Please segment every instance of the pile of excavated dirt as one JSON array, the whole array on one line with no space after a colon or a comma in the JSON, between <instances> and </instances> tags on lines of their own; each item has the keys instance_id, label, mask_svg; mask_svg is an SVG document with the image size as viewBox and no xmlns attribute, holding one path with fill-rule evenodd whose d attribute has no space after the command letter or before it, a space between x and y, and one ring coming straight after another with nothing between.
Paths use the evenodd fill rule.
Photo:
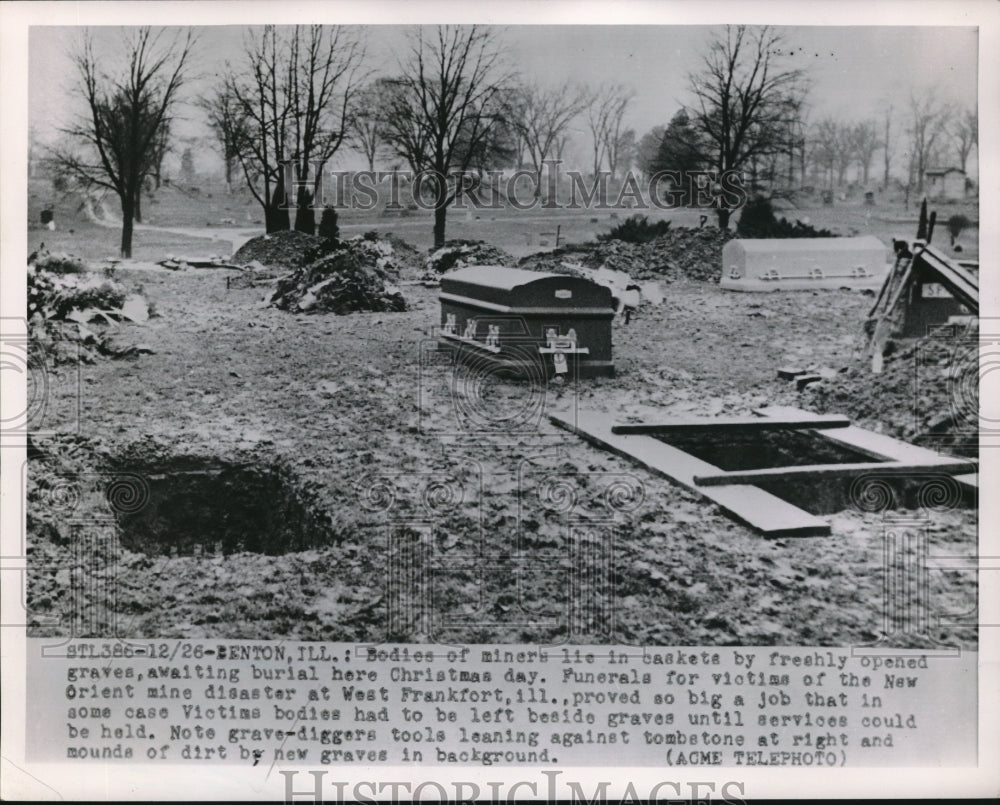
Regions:
<instances>
[{"instance_id":1,"label":"pile of excavated dirt","mask_svg":"<svg viewBox=\"0 0 1000 805\"><path fill-rule=\"evenodd\" d=\"M626 272L637 281L654 279L672 281L686 278L717 283L721 279L722 247L735 234L709 226L701 229L677 227L649 242L639 244L616 240L569 245L552 251L527 256L520 261L520 267L532 270L559 271L563 263L576 263L591 268L605 267Z\"/></svg>"},{"instance_id":2,"label":"pile of excavated dirt","mask_svg":"<svg viewBox=\"0 0 1000 805\"><path fill-rule=\"evenodd\" d=\"M425 261L424 266L427 275L435 277L451 270L474 265L494 265L513 266L517 261L512 255L503 250L482 241L462 240L450 240L438 249L432 251Z\"/></svg>"},{"instance_id":3,"label":"pile of excavated dirt","mask_svg":"<svg viewBox=\"0 0 1000 805\"><path fill-rule=\"evenodd\" d=\"M418 249L397 235L390 233L385 234L369 233L365 236L375 235L380 242L388 243L391 247L392 260L399 270L401 277L405 277L410 279L415 278L423 271L425 258L424 254Z\"/></svg>"},{"instance_id":4,"label":"pile of excavated dirt","mask_svg":"<svg viewBox=\"0 0 1000 805\"><path fill-rule=\"evenodd\" d=\"M323 238L292 230L269 233L253 238L245 243L233 256L232 261L235 265L247 265L255 261L267 267L277 267L295 269L313 262L329 250L329 242Z\"/></svg>"},{"instance_id":5,"label":"pile of excavated dirt","mask_svg":"<svg viewBox=\"0 0 1000 805\"><path fill-rule=\"evenodd\" d=\"M45 363L70 364L81 361L92 362L100 355L115 357L128 357L151 350L144 345L133 343L123 331L130 331L127 324L144 324L151 315L151 308L145 297L106 275L88 270L82 261L66 255L41 255L28 265L26 286L29 333L34 358Z\"/></svg>"},{"instance_id":6,"label":"pile of excavated dirt","mask_svg":"<svg viewBox=\"0 0 1000 805\"><path fill-rule=\"evenodd\" d=\"M978 339L974 336L947 338L933 336L901 342L897 351L887 357L883 372L873 375L868 361L855 363L843 369L834 377L808 385L801 395L804 406L820 412L843 413L860 426L883 432L900 439L957 455L974 457L978 455L978 384L979 380Z\"/></svg>"},{"instance_id":7,"label":"pile of excavated dirt","mask_svg":"<svg viewBox=\"0 0 1000 805\"><path fill-rule=\"evenodd\" d=\"M406 303L398 288L389 282L399 276L399 268L392 259L394 250L387 241L362 239L340 242L332 252L297 270L279 281L270 302L272 306L294 312L331 312L342 314L358 311L384 312L406 310Z\"/></svg>"}]
</instances>

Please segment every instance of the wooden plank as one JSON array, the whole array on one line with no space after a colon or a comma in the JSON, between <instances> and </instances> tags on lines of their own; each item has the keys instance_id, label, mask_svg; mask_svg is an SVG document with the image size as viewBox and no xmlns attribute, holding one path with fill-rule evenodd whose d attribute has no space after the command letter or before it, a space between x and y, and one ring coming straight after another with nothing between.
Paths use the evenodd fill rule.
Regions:
<instances>
[{"instance_id":1,"label":"wooden plank","mask_svg":"<svg viewBox=\"0 0 1000 805\"><path fill-rule=\"evenodd\" d=\"M926 448L910 444L886 435L872 432L855 426L851 426L826 436L830 440L865 453L894 461L921 464L929 464L950 458Z\"/></svg>"},{"instance_id":2,"label":"wooden plank","mask_svg":"<svg viewBox=\"0 0 1000 805\"><path fill-rule=\"evenodd\" d=\"M951 261L949 257L932 246L928 245L918 252L915 259L920 261L938 275L941 281L952 293L956 299L978 315L979 309L979 289L977 279L957 263Z\"/></svg>"},{"instance_id":3,"label":"wooden plank","mask_svg":"<svg viewBox=\"0 0 1000 805\"><path fill-rule=\"evenodd\" d=\"M874 462L793 466L695 475L693 479L698 486L712 486L736 484L753 484L771 482L819 481L841 478L849 478L869 474L905 476L911 474L925 473L931 470L939 473L954 474L967 474L975 465L963 460L941 460L934 463Z\"/></svg>"},{"instance_id":4,"label":"wooden plank","mask_svg":"<svg viewBox=\"0 0 1000 805\"><path fill-rule=\"evenodd\" d=\"M825 416L816 418L776 417L763 418L757 417L696 418L659 423L614 424L611 428L613 434L650 434L695 431L721 432L734 430L752 432L775 430L784 430L846 428L850 426L850 420L843 416Z\"/></svg>"},{"instance_id":5,"label":"wooden plank","mask_svg":"<svg viewBox=\"0 0 1000 805\"><path fill-rule=\"evenodd\" d=\"M846 447L853 449L876 460L918 463L933 463L947 457L926 448L910 444L886 435L874 432L852 425L846 428L824 431L823 438ZM754 414L767 417L787 417L800 416L806 422L810 418L819 419L822 415L806 411L790 406L771 406L754 410Z\"/></svg>"},{"instance_id":6,"label":"wooden plank","mask_svg":"<svg viewBox=\"0 0 1000 805\"><path fill-rule=\"evenodd\" d=\"M751 410L754 416L763 417L794 419L798 421L814 421L823 417L822 415L792 406L773 405Z\"/></svg>"},{"instance_id":7,"label":"wooden plank","mask_svg":"<svg viewBox=\"0 0 1000 805\"><path fill-rule=\"evenodd\" d=\"M549 413L549 418L555 425L578 435L594 445L628 459L716 504L734 519L770 537L823 536L831 534L828 523L756 487L743 485L716 486L709 488L698 487L694 482L694 475L720 472L718 468L647 435L613 434L610 416L592 412L579 412L575 418Z\"/></svg>"}]
</instances>

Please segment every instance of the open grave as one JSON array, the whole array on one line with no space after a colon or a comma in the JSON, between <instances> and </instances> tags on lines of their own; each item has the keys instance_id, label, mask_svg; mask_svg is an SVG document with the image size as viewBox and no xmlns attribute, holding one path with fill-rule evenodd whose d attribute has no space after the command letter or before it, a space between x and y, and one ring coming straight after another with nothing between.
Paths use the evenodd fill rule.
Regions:
<instances>
[{"instance_id":1,"label":"open grave","mask_svg":"<svg viewBox=\"0 0 1000 805\"><path fill-rule=\"evenodd\" d=\"M281 467L264 462L242 463L200 459L171 462L167 465L130 467L129 471L144 482L140 504L116 509L120 539L124 547L134 551L155 555L227 554L245 552L278 555L332 542L328 518L309 498L298 479Z\"/></svg>"},{"instance_id":2,"label":"open grave","mask_svg":"<svg viewBox=\"0 0 1000 805\"><path fill-rule=\"evenodd\" d=\"M844 416L823 416L794 408L777 406L755 411L751 418L668 420L658 422L615 424L604 414L580 411L575 418L551 413L550 421L600 447L616 453L692 491L720 506L728 515L769 537L830 535L830 524L815 515L831 513L852 506L869 512L894 508L957 506L974 498L977 487L977 461L944 456L852 425Z\"/></svg>"}]
</instances>

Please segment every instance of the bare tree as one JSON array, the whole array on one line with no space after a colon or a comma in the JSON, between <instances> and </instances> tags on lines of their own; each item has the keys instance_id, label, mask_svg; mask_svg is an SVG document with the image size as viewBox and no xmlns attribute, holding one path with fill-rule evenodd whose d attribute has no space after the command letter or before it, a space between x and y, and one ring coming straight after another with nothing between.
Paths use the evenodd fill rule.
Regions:
<instances>
[{"instance_id":1,"label":"bare tree","mask_svg":"<svg viewBox=\"0 0 1000 805\"><path fill-rule=\"evenodd\" d=\"M635 91L621 84L611 84L602 86L589 95L587 111L587 123L592 138L593 160L593 175L597 175L607 159L613 179L616 166L609 163L611 159L617 160L617 151L623 132L622 126L625 114L629 105L635 97Z\"/></svg>"},{"instance_id":2,"label":"bare tree","mask_svg":"<svg viewBox=\"0 0 1000 805\"><path fill-rule=\"evenodd\" d=\"M152 156L151 157L151 171L154 182L154 189L159 189L162 183L163 163L167 153L171 151L170 140L170 135L171 121L167 120L164 124L154 140Z\"/></svg>"},{"instance_id":3,"label":"bare tree","mask_svg":"<svg viewBox=\"0 0 1000 805\"><path fill-rule=\"evenodd\" d=\"M586 107L587 97L586 91L567 82L557 87L546 90L537 84L527 84L517 89L511 117L512 124L536 174L536 198L541 194L543 164L558 150L559 141L566 133L572 122Z\"/></svg>"},{"instance_id":4,"label":"bare tree","mask_svg":"<svg viewBox=\"0 0 1000 805\"><path fill-rule=\"evenodd\" d=\"M928 92L921 95L913 91L910 96L910 111L909 129L912 163L910 184L914 183L911 175L915 173L916 188L918 195L923 194L924 175L936 153L941 138L945 131L945 125L950 113L949 107L937 99L933 92Z\"/></svg>"},{"instance_id":5,"label":"bare tree","mask_svg":"<svg viewBox=\"0 0 1000 805\"><path fill-rule=\"evenodd\" d=\"M965 173L967 166L968 158L973 148L978 146L978 111L974 109L966 109L956 115L951 127L951 131L958 155L961 169Z\"/></svg>"},{"instance_id":6,"label":"bare tree","mask_svg":"<svg viewBox=\"0 0 1000 805\"><path fill-rule=\"evenodd\" d=\"M626 171L630 168L636 153L636 134L634 129L629 128L620 131L613 139L609 140L607 151L609 170L612 179L620 169Z\"/></svg>"},{"instance_id":7,"label":"bare tree","mask_svg":"<svg viewBox=\"0 0 1000 805\"><path fill-rule=\"evenodd\" d=\"M58 150L51 153L50 160L62 170L75 176L86 187L102 187L113 191L119 198L122 214L121 257L131 258L133 231L144 181L153 169L158 153L158 144L169 126L193 43L192 32L180 33L168 42L162 30L155 33L147 26L134 31L123 43L124 63L113 76L99 66L107 61L95 54L93 39L88 30L73 58L78 76L78 90L87 107L87 113L63 131L82 147L82 151Z\"/></svg>"},{"instance_id":8,"label":"bare tree","mask_svg":"<svg viewBox=\"0 0 1000 805\"><path fill-rule=\"evenodd\" d=\"M294 198L296 210L295 228L310 233L316 231L312 203L319 185L323 166L348 139L348 112L362 80L363 48L354 30L316 25L305 27L296 26L289 34L270 25L247 36L244 62L228 68L226 87L236 101L241 127L237 155L251 191L264 210L267 232L290 228L286 196ZM285 165L291 165L291 177L285 174Z\"/></svg>"},{"instance_id":9,"label":"bare tree","mask_svg":"<svg viewBox=\"0 0 1000 805\"><path fill-rule=\"evenodd\" d=\"M833 189L835 169L837 165L841 132L839 124L831 118L825 118L818 121L812 130L811 139L812 144L811 157L814 164L821 169L828 188Z\"/></svg>"},{"instance_id":10,"label":"bare tree","mask_svg":"<svg viewBox=\"0 0 1000 805\"><path fill-rule=\"evenodd\" d=\"M245 115L234 93L231 85L224 84L212 93L199 99L197 105L206 113L209 125L224 161L224 170L227 193L232 193L233 171L238 163L240 150L244 145L247 136Z\"/></svg>"},{"instance_id":11,"label":"bare tree","mask_svg":"<svg viewBox=\"0 0 1000 805\"><path fill-rule=\"evenodd\" d=\"M745 26L727 26L724 34L717 35L711 42L701 70L688 76L695 102L691 121L705 138L709 149L705 160L719 173L743 169L762 157L778 152L787 152L789 140L794 136L795 121L801 116L804 75L799 69L781 69L778 54L782 39L766 27L752 29ZM719 206L717 213L720 228L727 228L732 210Z\"/></svg>"},{"instance_id":12,"label":"bare tree","mask_svg":"<svg viewBox=\"0 0 1000 805\"><path fill-rule=\"evenodd\" d=\"M837 178L837 186L841 187L845 184L847 172L854 160L856 151L852 128L847 125L839 124L836 129L836 136L834 140L834 149Z\"/></svg>"},{"instance_id":13,"label":"bare tree","mask_svg":"<svg viewBox=\"0 0 1000 805\"><path fill-rule=\"evenodd\" d=\"M344 143L349 133L349 113L363 78L364 47L355 30L338 26L311 25L304 30L297 25L290 39L289 79L292 115L289 129L292 157L297 174L294 178L298 183L295 229L310 234L315 234L315 215L312 203L318 192L323 168ZM307 184L308 180L312 181L312 189Z\"/></svg>"},{"instance_id":14,"label":"bare tree","mask_svg":"<svg viewBox=\"0 0 1000 805\"><path fill-rule=\"evenodd\" d=\"M861 180L863 185L867 187L871 170L871 166L875 153L881 146L875 121L867 120L854 125L851 131L851 137L855 158L862 172Z\"/></svg>"},{"instance_id":15,"label":"bare tree","mask_svg":"<svg viewBox=\"0 0 1000 805\"><path fill-rule=\"evenodd\" d=\"M284 189L282 162L286 157L287 136L286 132L290 103L283 81L285 52L275 27L269 26L258 32L249 32L244 39L245 52L243 61L234 66L227 64L226 89L236 101L238 114L245 123L236 154L251 193L263 208L266 232L289 228L288 211L282 208Z\"/></svg>"},{"instance_id":16,"label":"bare tree","mask_svg":"<svg viewBox=\"0 0 1000 805\"><path fill-rule=\"evenodd\" d=\"M428 176L434 197L434 245L439 248L445 241L447 207L462 189L462 181L449 183L448 178L457 171L463 177L472 169L482 164L496 128L502 124L505 106L504 89L511 77L503 65L499 43L493 30L473 26L439 26L432 34L421 29L412 34L410 52L399 77L393 80L394 91L387 111L385 137L396 153L407 161L417 176Z\"/></svg>"},{"instance_id":17,"label":"bare tree","mask_svg":"<svg viewBox=\"0 0 1000 805\"><path fill-rule=\"evenodd\" d=\"M383 110L391 97L392 88L388 79L380 78L365 87L357 93L348 115L349 135L352 145L365 157L369 170L373 172L377 155L386 145L384 136L385 118Z\"/></svg>"},{"instance_id":18,"label":"bare tree","mask_svg":"<svg viewBox=\"0 0 1000 805\"><path fill-rule=\"evenodd\" d=\"M892 129L894 106L887 101L884 105L883 134L881 145L883 152L883 189L888 190L890 178L891 163L894 151L895 141L895 136Z\"/></svg>"}]
</instances>

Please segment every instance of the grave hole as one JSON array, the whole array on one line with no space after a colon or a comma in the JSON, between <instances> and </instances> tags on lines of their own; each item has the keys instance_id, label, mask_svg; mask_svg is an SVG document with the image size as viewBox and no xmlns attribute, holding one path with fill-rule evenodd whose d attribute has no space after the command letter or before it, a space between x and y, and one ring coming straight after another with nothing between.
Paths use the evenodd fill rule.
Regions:
<instances>
[{"instance_id":1,"label":"grave hole","mask_svg":"<svg viewBox=\"0 0 1000 805\"><path fill-rule=\"evenodd\" d=\"M835 443L814 432L790 429L763 431L730 431L720 433L706 430L653 434L658 439L726 472L794 466L851 463L870 463L884 460L861 451Z\"/></svg>"},{"instance_id":2,"label":"grave hole","mask_svg":"<svg viewBox=\"0 0 1000 805\"><path fill-rule=\"evenodd\" d=\"M726 472L799 466L886 462L884 458L831 441L816 431L789 429L754 431L729 431L722 433L705 429L675 433L654 433L654 437ZM792 480L761 482L756 486L812 514L821 515L842 511L853 505L850 493L852 478L804 478ZM915 485L901 477L888 482L893 491L892 508L914 506Z\"/></svg>"},{"instance_id":3,"label":"grave hole","mask_svg":"<svg viewBox=\"0 0 1000 805\"><path fill-rule=\"evenodd\" d=\"M231 463L220 461L172 461L169 466L119 467L141 477L145 483L144 499L117 513L121 543L130 550L155 555L189 555L246 552L278 555L334 542L330 517L316 505L298 477L279 465L263 463Z\"/></svg>"}]
</instances>

